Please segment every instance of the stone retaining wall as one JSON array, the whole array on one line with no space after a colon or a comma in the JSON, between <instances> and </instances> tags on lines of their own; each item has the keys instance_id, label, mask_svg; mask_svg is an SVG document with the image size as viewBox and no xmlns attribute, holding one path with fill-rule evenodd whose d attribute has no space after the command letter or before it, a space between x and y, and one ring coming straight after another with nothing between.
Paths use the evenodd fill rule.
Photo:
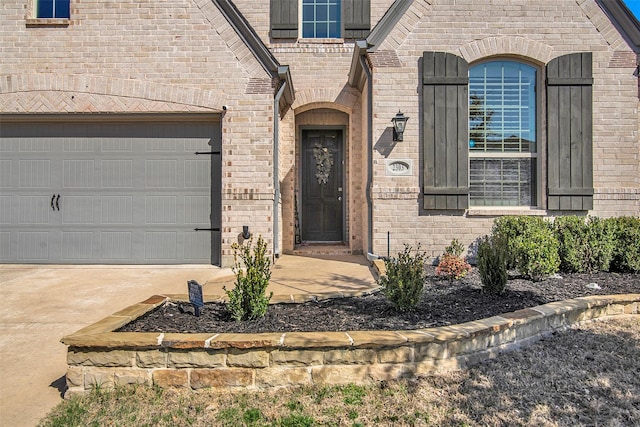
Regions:
<instances>
[{"instance_id":1,"label":"stone retaining wall","mask_svg":"<svg viewBox=\"0 0 640 427\"><path fill-rule=\"evenodd\" d=\"M68 347L67 396L87 391L96 385L110 387L131 384L155 384L162 387L221 388L257 389L317 384L366 383L427 374L437 371L459 368L494 356L501 351L513 349L536 340L544 335L577 323L610 316L640 314L640 294L590 296L552 303L458 325L407 331L376 331L240 334L200 333L196 334L112 332L130 321L168 301L189 300L186 295L155 296L125 309L62 339Z\"/></svg>"}]
</instances>

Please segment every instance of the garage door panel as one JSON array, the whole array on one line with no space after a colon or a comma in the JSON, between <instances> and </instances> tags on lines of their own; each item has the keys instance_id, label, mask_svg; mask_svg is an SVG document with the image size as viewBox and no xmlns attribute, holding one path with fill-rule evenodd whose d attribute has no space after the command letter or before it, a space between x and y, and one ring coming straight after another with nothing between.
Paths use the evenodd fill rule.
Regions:
<instances>
[{"instance_id":1,"label":"garage door panel","mask_svg":"<svg viewBox=\"0 0 640 427\"><path fill-rule=\"evenodd\" d=\"M17 222L21 225L41 225L50 223L50 214L53 210L52 205L55 206L55 201L53 195L31 195L17 196L19 209Z\"/></svg>"},{"instance_id":2,"label":"garage door panel","mask_svg":"<svg viewBox=\"0 0 640 427\"><path fill-rule=\"evenodd\" d=\"M4 159L0 159L0 188L11 188L13 185L12 164L11 160Z\"/></svg>"},{"instance_id":3,"label":"garage door panel","mask_svg":"<svg viewBox=\"0 0 640 427\"><path fill-rule=\"evenodd\" d=\"M0 195L0 224L5 225L10 225L12 222L12 196L6 195Z\"/></svg>"},{"instance_id":4,"label":"garage door panel","mask_svg":"<svg viewBox=\"0 0 640 427\"><path fill-rule=\"evenodd\" d=\"M108 196L102 196L101 201L102 224L110 225L125 224L133 224L133 195L110 195Z\"/></svg>"},{"instance_id":5,"label":"garage door panel","mask_svg":"<svg viewBox=\"0 0 640 427\"><path fill-rule=\"evenodd\" d=\"M147 160L145 163L145 177L146 187L149 189L165 188L174 189L178 187L177 182L177 168L178 164L176 160Z\"/></svg>"},{"instance_id":6,"label":"garage door panel","mask_svg":"<svg viewBox=\"0 0 640 427\"><path fill-rule=\"evenodd\" d=\"M28 160L19 160L19 185L21 189L42 188L48 188L51 184L51 161L47 159L32 159Z\"/></svg>"},{"instance_id":7,"label":"garage door panel","mask_svg":"<svg viewBox=\"0 0 640 427\"><path fill-rule=\"evenodd\" d=\"M145 224L162 224L175 225L177 222L177 196L146 196L146 207Z\"/></svg>"},{"instance_id":8,"label":"garage door panel","mask_svg":"<svg viewBox=\"0 0 640 427\"><path fill-rule=\"evenodd\" d=\"M109 160L103 160L100 162L101 168L101 185L103 189L118 188L133 188L134 177L133 172L133 161L128 159L113 159Z\"/></svg>"},{"instance_id":9,"label":"garage door panel","mask_svg":"<svg viewBox=\"0 0 640 427\"><path fill-rule=\"evenodd\" d=\"M210 222L209 218L210 198L206 196L193 195L193 196L184 196L184 223L188 225L195 225L206 226Z\"/></svg>"},{"instance_id":10,"label":"garage door panel","mask_svg":"<svg viewBox=\"0 0 640 427\"><path fill-rule=\"evenodd\" d=\"M108 262L111 261L124 262L132 259L132 248L133 239L132 232L128 231L105 231L100 234L100 259Z\"/></svg>"},{"instance_id":11,"label":"garage door panel","mask_svg":"<svg viewBox=\"0 0 640 427\"><path fill-rule=\"evenodd\" d=\"M157 231L147 231L145 234L145 261L173 261L178 257L177 248L177 232Z\"/></svg>"},{"instance_id":12,"label":"garage door panel","mask_svg":"<svg viewBox=\"0 0 640 427\"><path fill-rule=\"evenodd\" d=\"M94 173L95 171L95 164L93 160L83 159L65 159L63 162L63 189L80 189L95 188L95 183Z\"/></svg>"},{"instance_id":13,"label":"garage door panel","mask_svg":"<svg viewBox=\"0 0 640 427\"><path fill-rule=\"evenodd\" d=\"M0 149L5 153L0 164L0 223L5 223L0 250L0 260L5 262L120 263L219 263L219 252L212 256L212 248L219 248L219 242L211 242L211 237L220 238L219 230L221 217L220 182L212 183L212 179L221 179L221 159L219 153L211 154L220 144L220 124L214 121L120 122L93 123L81 121L65 123L13 123L0 129ZM208 230L196 233L195 228Z\"/></svg>"},{"instance_id":14,"label":"garage door panel","mask_svg":"<svg viewBox=\"0 0 640 427\"><path fill-rule=\"evenodd\" d=\"M208 159L195 159L193 160L186 160L184 163L184 187L188 189L207 188L209 187L208 183L211 175L211 161Z\"/></svg>"},{"instance_id":15,"label":"garage door panel","mask_svg":"<svg viewBox=\"0 0 640 427\"><path fill-rule=\"evenodd\" d=\"M79 224L95 224L95 217L94 212L97 201L94 196L66 196L60 201L58 201L58 205L62 213L62 223L66 225Z\"/></svg>"},{"instance_id":16,"label":"garage door panel","mask_svg":"<svg viewBox=\"0 0 640 427\"><path fill-rule=\"evenodd\" d=\"M206 232L193 231L183 233L184 243L184 258L204 263L211 261L208 256L211 250L211 233Z\"/></svg>"},{"instance_id":17,"label":"garage door panel","mask_svg":"<svg viewBox=\"0 0 640 427\"><path fill-rule=\"evenodd\" d=\"M12 238L12 233L8 231L0 231L0 261L8 262L12 261L12 241L11 236Z\"/></svg>"},{"instance_id":18,"label":"garage door panel","mask_svg":"<svg viewBox=\"0 0 640 427\"><path fill-rule=\"evenodd\" d=\"M94 258L93 248L94 248L94 233L90 231L68 231L62 233L62 250L61 257L63 261L85 260L88 261Z\"/></svg>"},{"instance_id":19,"label":"garage door panel","mask_svg":"<svg viewBox=\"0 0 640 427\"><path fill-rule=\"evenodd\" d=\"M49 241L50 233L47 231L20 231L18 234L17 250L18 256L18 261L24 262L37 261L44 262L49 260Z\"/></svg>"}]
</instances>

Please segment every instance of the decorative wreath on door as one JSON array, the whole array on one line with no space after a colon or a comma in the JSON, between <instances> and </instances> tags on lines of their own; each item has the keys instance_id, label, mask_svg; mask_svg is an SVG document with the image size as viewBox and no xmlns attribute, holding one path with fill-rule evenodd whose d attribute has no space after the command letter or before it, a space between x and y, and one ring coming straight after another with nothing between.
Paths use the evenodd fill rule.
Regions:
<instances>
[{"instance_id":1,"label":"decorative wreath on door","mask_svg":"<svg viewBox=\"0 0 640 427\"><path fill-rule=\"evenodd\" d=\"M313 151L314 157L316 161L316 178L319 184L323 185L326 184L331 173L332 167L334 164L334 155L332 150L328 147L324 147L318 142L314 145Z\"/></svg>"}]
</instances>

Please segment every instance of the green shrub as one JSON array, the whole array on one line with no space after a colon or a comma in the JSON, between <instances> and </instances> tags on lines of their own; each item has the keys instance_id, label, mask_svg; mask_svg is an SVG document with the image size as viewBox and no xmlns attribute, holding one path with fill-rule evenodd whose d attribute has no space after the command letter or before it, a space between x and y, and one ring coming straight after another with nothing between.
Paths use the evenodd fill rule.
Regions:
<instances>
[{"instance_id":1,"label":"green shrub","mask_svg":"<svg viewBox=\"0 0 640 427\"><path fill-rule=\"evenodd\" d=\"M492 231L492 238L505 243L506 247L506 253L505 258L508 269L516 268L522 274L534 280L538 280L547 275L552 274L558 271L560 260L558 253L558 241L554 234L552 224L540 217L524 216L507 216L496 219Z\"/></svg>"},{"instance_id":2,"label":"green shrub","mask_svg":"<svg viewBox=\"0 0 640 427\"><path fill-rule=\"evenodd\" d=\"M530 278L535 281L540 280L546 276L556 273L560 265L560 258L558 252L558 241L553 231L550 227L531 228L527 233L519 236L515 240L516 254L517 260L517 269L521 274Z\"/></svg>"},{"instance_id":3,"label":"green shrub","mask_svg":"<svg viewBox=\"0 0 640 427\"><path fill-rule=\"evenodd\" d=\"M613 223L613 229L615 237L615 247L612 262L612 269L623 272L640 272L640 217L621 217L608 220Z\"/></svg>"},{"instance_id":4,"label":"green shrub","mask_svg":"<svg viewBox=\"0 0 640 427\"><path fill-rule=\"evenodd\" d=\"M611 221L605 220L595 217L589 217L587 224L587 239L585 247L586 252L585 257L586 271L592 272L597 271L609 271L611 262L613 258L615 249L615 224Z\"/></svg>"},{"instance_id":5,"label":"green shrub","mask_svg":"<svg viewBox=\"0 0 640 427\"><path fill-rule=\"evenodd\" d=\"M561 260L561 270L571 272L582 272L609 271L611 262L613 258L616 243L615 222L594 217L585 218L576 216L558 217L554 223L554 230L559 242L559 252Z\"/></svg>"},{"instance_id":6,"label":"green shrub","mask_svg":"<svg viewBox=\"0 0 640 427\"><path fill-rule=\"evenodd\" d=\"M576 216L557 217L554 222L554 231L559 243L559 253L561 261L560 267L563 271L570 272L585 272L584 248L587 238L587 227L584 218Z\"/></svg>"},{"instance_id":7,"label":"green shrub","mask_svg":"<svg viewBox=\"0 0 640 427\"><path fill-rule=\"evenodd\" d=\"M413 310L420 300L426 276L424 268L426 256L418 247L415 254L412 254L412 247L405 245L404 251L399 253L397 258L385 259L386 275L380 278L378 282L382 289L388 301L393 305L396 310L403 312Z\"/></svg>"},{"instance_id":8,"label":"green shrub","mask_svg":"<svg viewBox=\"0 0 640 427\"><path fill-rule=\"evenodd\" d=\"M492 236L502 241L507 245L506 258L507 268L510 269L516 268L517 264L517 245L516 238L527 233L532 228L536 228L540 226L541 218L525 216L506 216L495 219L492 231Z\"/></svg>"},{"instance_id":9,"label":"green shrub","mask_svg":"<svg viewBox=\"0 0 640 427\"><path fill-rule=\"evenodd\" d=\"M271 261L266 255L267 245L260 235L252 252L253 238L249 239L247 244L240 245L235 243L231 246L234 252L234 264L233 271L236 277L235 287L231 290L224 289L229 299L227 306L233 317L236 321L253 320L264 316L273 293L267 296L266 291L271 275Z\"/></svg>"},{"instance_id":10,"label":"green shrub","mask_svg":"<svg viewBox=\"0 0 640 427\"><path fill-rule=\"evenodd\" d=\"M464 245L461 244L457 239L453 239L450 245L445 248L445 254L452 255L456 257L461 257L464 251Z\"/></svg>"},{"instance_id":11,"label":"green shrub","mask_svg":"<svg viewBox=\"0 0 640 427\"><path fill-rule=\"evenodd\" d=\"M489 293L496 294L502 293L505 290L508 278L506 259L506 242L502 239L485 236L480 242L478 246L477 264L483 290Z\"/></svg>"}]
</instances>

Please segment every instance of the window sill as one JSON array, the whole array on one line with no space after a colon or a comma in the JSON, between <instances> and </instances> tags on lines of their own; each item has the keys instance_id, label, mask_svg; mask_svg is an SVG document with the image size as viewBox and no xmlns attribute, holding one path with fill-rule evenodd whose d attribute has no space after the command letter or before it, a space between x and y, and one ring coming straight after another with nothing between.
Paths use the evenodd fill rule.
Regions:
<instances>
[{"instance_id":1,"label":"window sill","mask_svg":"<svg viewBox=\"0 0 640 427\"><path fill-rule=\"evenodd\" d=\"M495 216L547 216L547 211L542 209L522 207L476 207L467 209L467 216L470 217Z\"/></svg>"},{"instance_id":2,"label":"window sill","mask_svg":"<svg viewBox=\"0 0 640 427\"><path fill-rule=\"evenodd\" d=\"M71 20L68 18L26 18L26 26L29 27L69 27Z\"/></svg>"},{"instance_id":3,"label":"window sill","mask_svg":"<svg viewBox=\"0 0 640 427\"><path fill-rule=\"evenodd\" d=\"M298 43L301 44L344 44L344 39L340 38L300 38L302 39L298 39Z\"/></svg>"}]
</instances>

